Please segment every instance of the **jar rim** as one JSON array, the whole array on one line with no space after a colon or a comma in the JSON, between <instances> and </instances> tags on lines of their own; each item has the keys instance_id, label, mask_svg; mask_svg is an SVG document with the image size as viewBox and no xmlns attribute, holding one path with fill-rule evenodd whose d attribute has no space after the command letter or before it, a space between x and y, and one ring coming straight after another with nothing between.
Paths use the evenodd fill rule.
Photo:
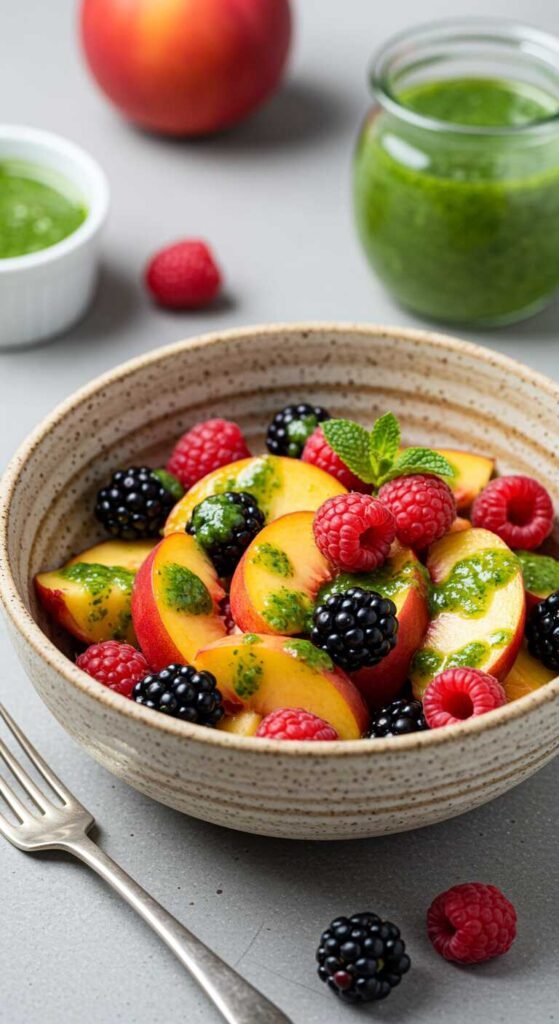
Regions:
<instances>
[{"instance_id":1,"label":"jar rim","mask_svg":"<svg viewBox=\"0 0 559 1024\"><path fill-rule=\"evenodd\" d=\"M509 45L520 56L540 65L556 76L559 90L559 36L519 21L502 18L472 16L467 17L439 19L417 25L391 36L375 55L370 69L369 80L374 96L385 110L416 127L436 132L450 132L455 135L491 137L539 135L559 126L559 97L556 112L521 125L484 126L461 124L422 114L404 105L394 93L390 79L390 68L397 59L412 58L421 45L464 42L469 43L492 43Z\"/></svg>"}]
</instances>

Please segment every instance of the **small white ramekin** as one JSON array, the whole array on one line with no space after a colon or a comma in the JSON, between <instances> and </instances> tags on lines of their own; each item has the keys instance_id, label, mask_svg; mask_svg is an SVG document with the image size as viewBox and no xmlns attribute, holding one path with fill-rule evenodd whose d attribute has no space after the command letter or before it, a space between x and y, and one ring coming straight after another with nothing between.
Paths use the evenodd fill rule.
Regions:
<instances>
[{"instance_id":1,"label":"small white ramekin","mask_svg":"<svg viewBox=\"0 0 559 1024\"><path fill-rule=\"evenodd\" d=\"M21 160L53 172L72 185L87 209L86 218L77 230L58 243L37 252L12 258L0 259L0 347L14 347L32 344L60 333L68 328L84 314L93 296L98 273L100 233L107 215L109 196L107 180L99 165L81 148L65 139L49 132L16 125L0 125L0 161L11 159Z\"/></svg>"}]
</instances>

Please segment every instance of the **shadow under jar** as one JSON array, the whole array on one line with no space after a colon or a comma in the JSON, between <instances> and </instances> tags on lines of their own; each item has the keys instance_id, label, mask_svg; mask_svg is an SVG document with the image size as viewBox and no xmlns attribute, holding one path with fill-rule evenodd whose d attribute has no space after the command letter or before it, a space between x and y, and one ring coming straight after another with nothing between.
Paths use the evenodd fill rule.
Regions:
<instances>
[{"instance_id":1,"label":"shadow under jar","mask_svg":"<svg viewBox=\"0 0 559 1024\"><path fill-rule=\"evenodd\" d=\"M373 269L400 303L428 317L447 322L495 326L520 320L544 307L559 287L559 39L538 30L502 20L472 18L435 23L394 37L376 57L371 77L375 102L362 128L354 161L354 201L359 234Z\"/></svg>"}]
</instances>

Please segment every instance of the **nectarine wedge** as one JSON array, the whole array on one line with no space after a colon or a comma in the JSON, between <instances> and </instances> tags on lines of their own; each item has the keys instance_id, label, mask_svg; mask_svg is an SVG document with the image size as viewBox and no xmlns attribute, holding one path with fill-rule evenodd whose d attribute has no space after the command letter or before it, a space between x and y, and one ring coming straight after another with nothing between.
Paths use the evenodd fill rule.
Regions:
<instances>
[{"instance_id":1,"label":"nectarine wedge","mask_svg":"<svg viewBox=\"0 0 559 1024\"><path fill-rule=\"evenodd\" d=\"M249 710L263 716L281 707L301 707L329 722L336 730L340 739L357 739L362 735L368 724L368 710L358 690L346 674L334 666L327 654L314 647L310 641L263 634L246 634L242 637L229 636L200 650L195 660L197 669L211 671L217 679L219 689L230 708Z\"/></svg>"},{"instance_id":2,"label":"nectarine wedge","mask_svg":"<svg viewBox=\"0 0 559 1024\"><path fill-rule=\"evenodd\" d=\"M80 553L59 569L38 574L35 578L35 589L40 602L50 615L80 641L87 644L113 639L121 640L131 643L136 642L131 616L131 595L134 575L149 555L156 542L151 540L123 541L111 540L96 545Z\"/></svg>"},{"instance_id":3,"label":"nectarine wedge","mask_svg":"<svg viewBox=\"0 0 559 1024\"><path fill-rule=\"evenodd\" d=\"M263 455L238 461L221 468L209 474L192 487L171 511L164 529L164 535L183 530L188 522L194 507L208 496L231 490L249 492L255 497L268 522L288 513L298 511L315 511L327 498L347 492L345 488L331 475L314 466L295 459L269 455Z\"/></svg>"},{"instance_id":4,"label":"nectarine wedge","mask_svg":"<svg viewBox=\"0 0 559 1024\"><path fill-rule=\"evenodd\" d=\"M184 532L170 535L158 543L137 574L132 595L132 618L139 643L151 667L157 671L172 663L191 664L199 647L225 636L226 628L220 612L220 603L225 595L211 561L199 547L193 537Z\"/></svg>"},{"instance_id":5,"label":"nectarine wedge","mask_svg":"<svg viewBox=\"0 0 559 1024\"><path fill-rule=\"evenodd\" d=\"M293 512L272 521L255 538L244 554L232 578L230 594L231 610L235 622L243 631L290 635L309 631L314 599L320 586L332 576L329 564L316 545L313 532L314 512Z\"/></svg>"},{"instance_id":6,"label":"nectarine wedge","mask_svg":"<svg viewBox=\"0 0 559 1024\"><path fill-rule=\"evenodd\" d=\"M522 570L527 604L529 610L552 593L559 590L559 561L550 556L537 554L531 551L517 551L517 555L519 558Z\"/></svg>"},{"instance_id":7,"label":"nectarine wedge","mask_svg":"<svg viewBox=\"0 0 559 1024\"><path fill-rule=\"evenodd\" d=\"M502 682L508 701L513 701L538 689L555 678L557 674L547 668L530 654L523 644L512 667Z\"/></svg>"},{"instance_id":8,"label":"nectarine wedge","mask_svg":"<svg viewBox=\"0 0 559 1024\"><path fill-rule=\"evenodd\" d=\"M420 698L432 678L446 668L463 665L476 667L501 679L505 677L514 663L522 639L525 617L524 591L519 560L501 539L487 530L473 528L462 532L448 534L429 548L427 565L432 581L430 600L431 621L421 647L413 658L410 674L415 695Z\"/></svg>"},{"instance_id":9,"label":"nectarine wedge","mask_svg":"<svg viewBox=\"0 0 559 1024\"><path fill-rule=\"evenodd\" d=\"M435 449L448 460L455 472L454 477L448 482L454 494L458 510L461 510L470 506L475 498L488 483L494 470L495 459L468 452L450 449Z\"/></svg>"}]
</instances>

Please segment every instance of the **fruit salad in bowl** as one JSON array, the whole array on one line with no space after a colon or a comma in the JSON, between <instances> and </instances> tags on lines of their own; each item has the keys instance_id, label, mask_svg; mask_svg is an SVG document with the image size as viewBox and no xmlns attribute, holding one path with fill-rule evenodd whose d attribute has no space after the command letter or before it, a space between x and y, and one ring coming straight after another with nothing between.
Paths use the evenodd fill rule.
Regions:
<instances>
[{"instance_id":1,"label":"fruit salad in bowl","mask_svg":"<svg viewBox=\"0 0 559 1024\"><path fill-rule=\"evenodd\" d=\"M493 455L403 445L399 419L388 410L369 429L349 419L333 418L325 407L301 400L277 411L266 429L266 452L252 454L239 424L218 417L196 423L177 440L164 467L119 467L99 490L92 513L109 538L34 579L39 600L80 645L75 664L99 682L151 710L206 728L218 728L241 736L320 742L379 738L450 726L496 709L518 696L517 658L523 673L533 661L534 686L559 668L559 588L551 589L559 561L537 552L553 530L553 502L538 480L524 475L496 476ZM547 591L533 604L527 624L523 567Z\"/></svg>"},{"instance_id":2,"label":"fruit salad in bowl","mask_svg":"<svg viewBox=\"0 0 559 1024\"><path fill-rule=\"evenodd\" d=\"M555 425L556 389L522 367L463 343L410 331L319 326L238 330L159 350L95 382L59 409L17 456L5 480L0 573L2 597L22 661L52 712L89 752L130 784L182 811L245 830L292 837L329 838L376 834L433 822L492 798L549 760L557 748L556 707L559 654L559 587L554 512L559 489L552 460L532 438ZM523 390L541 399L520 427L516 411Z\"/></svg>"}]
</instances>

